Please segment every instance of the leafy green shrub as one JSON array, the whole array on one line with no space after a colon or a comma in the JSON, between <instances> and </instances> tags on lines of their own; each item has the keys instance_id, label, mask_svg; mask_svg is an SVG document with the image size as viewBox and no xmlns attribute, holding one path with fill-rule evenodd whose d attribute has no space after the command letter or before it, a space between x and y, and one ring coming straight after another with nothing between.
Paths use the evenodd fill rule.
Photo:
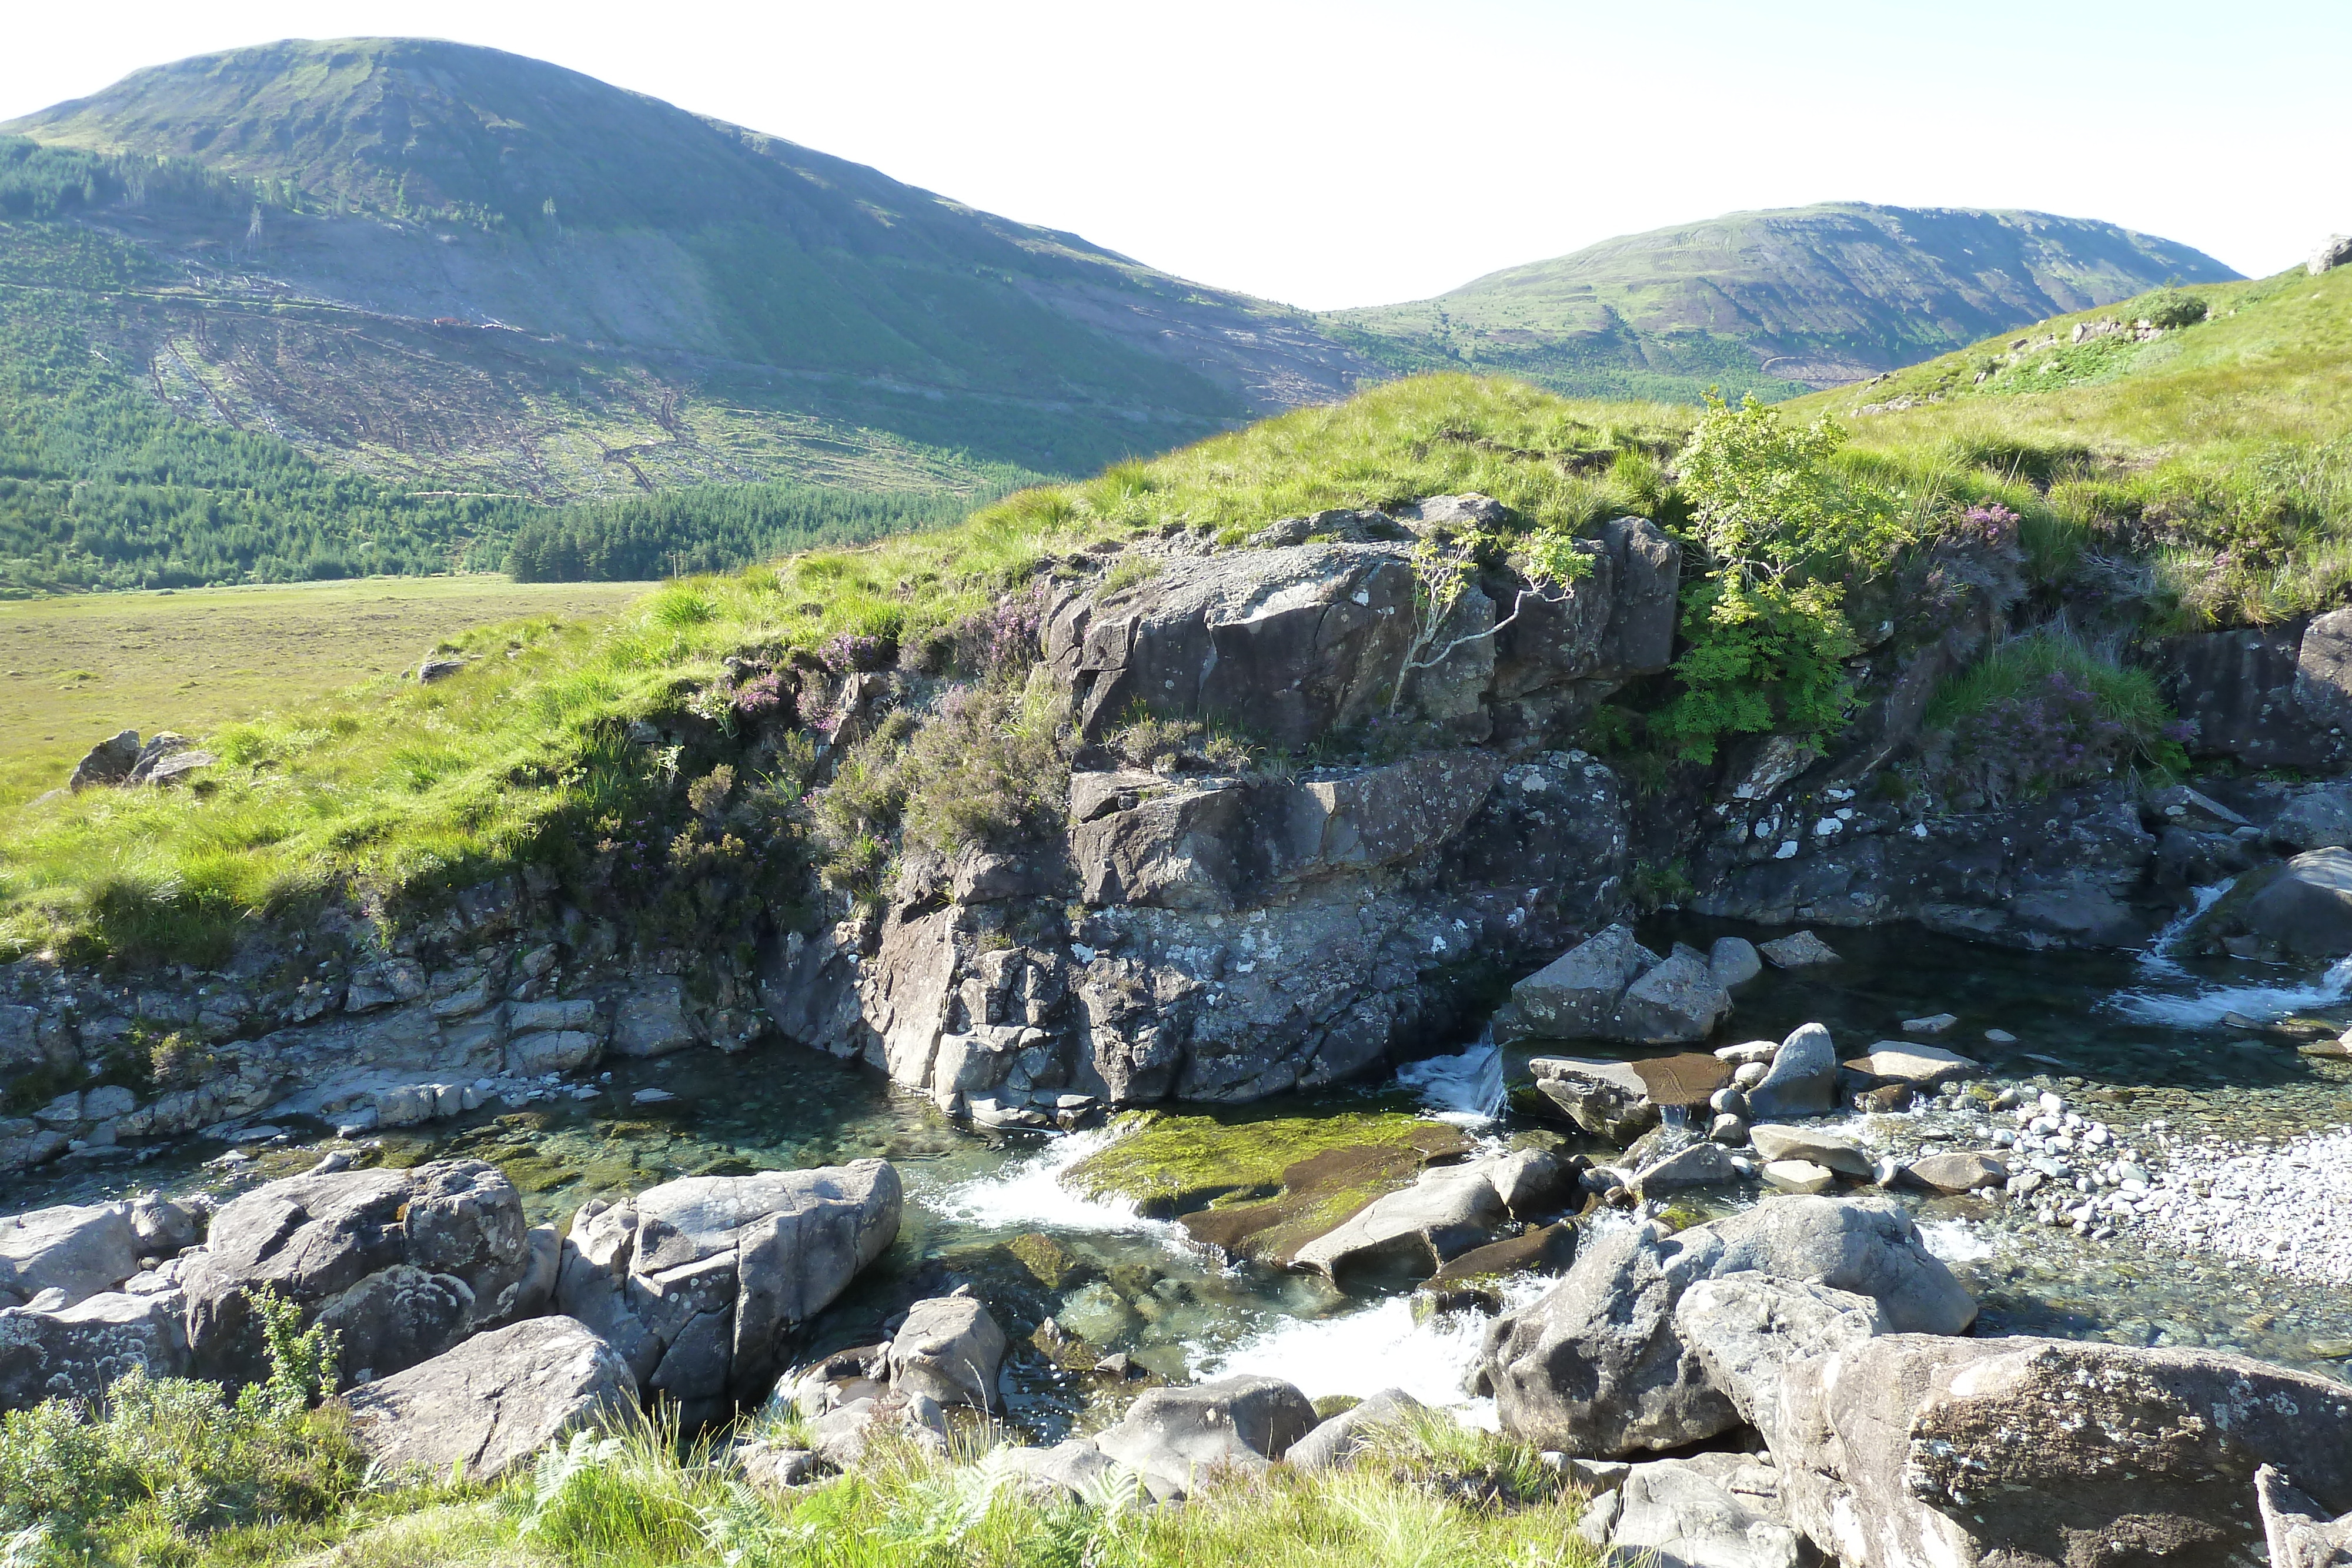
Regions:
<instances>
[{"instance_id":1,"label":"leafy green shrub","mask_svg":"<svg viewBox=\"0 0 2352 1568\"><path fill-rule=\"evenodd\" d=\"M299 1333L299 1308L266 1291L252 1298L263 1323L272 1375L229 1401L217 1385L187 1380L150 1378L137 1367L110 1387L97 1410L58 1399L0 1416L0 1532L15 1537L8 1549L13 1560L29 1564L89 1561L173 1563L194 1562L204 1536L323 1519L358 1493L368 1466L340 1410L311 1407L334 1379L335 1341L323 1328Z\"/></svg>"},{"instance_id":2,"label":"leafy green shrub","mask_svg":"<svg viewBox=\"0 0 2352 1568\"><path fill-rule=\"evenodd\" d=\"M2063 632L2044 631L2005 643L1979 664L1945 681L1930 703L1923 727L1928 739L1924 765L1931 781L1960 805L1996 804L2138 768L2167 774L2186 770L2184 742L2194 733L2167 707L2148 671L2123 668Z\"/></svg>"},{"instance_id":3,"label":"leafy green shrub","mask_svg":"<svg viewBox=\"0 0 2352 1568\"><path fill-rule=\"evenodd\" d=\"M2160 329L2174 329L2204 321L2209 314L2209 306L2203 298L2181 289L2168 287L2146 298L2137 318Z\"/></svg>"},{"instance_id":4,"label":"leafy green shrub","mask_svg":"<svg viewBox=\"0 0 2352 1568\"><path fill-rule=\"evenodd\" d=\"M1852 705L1851 686L1842 665L1857 645L1841 608L1845 573L1882 568L1907 535L1894 499L1865 478L1842 474L1830 461L1844 438L1827 418L1799 430L1750 397L1737 410L1713 398L1679 457L1680 490L1691 509L1688 533L1702 558L1684 595L1682 631L1687 647L1673 667L1682 691L1653 721L1651 728L1685 759L1709 762L1725 737L1777 730L1813 742L1842 727Z\"/></svg>"}]
</instances>

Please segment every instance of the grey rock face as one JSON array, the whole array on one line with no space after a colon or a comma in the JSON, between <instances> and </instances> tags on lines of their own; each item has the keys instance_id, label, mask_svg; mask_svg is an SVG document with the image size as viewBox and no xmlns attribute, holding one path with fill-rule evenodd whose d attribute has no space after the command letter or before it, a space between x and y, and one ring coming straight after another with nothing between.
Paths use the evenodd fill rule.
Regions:
<instances>
[{"instance_id":1,"label":"grey rock face","mask_svg":"<svg viewBox=\"0 0 2352 1568\"><path fill-rule=\"evenodd\" d=\"M1777 1124L1756 1124L1750 1128L1750 1138L1759 1155L1768 1161L1803 1160L1856 1178L1870 1178L1874 1173L1870 1156L1849 1136L1837 1133Z\"/></svg>"},{"instance_id":2,"label":"grey rock face","mask_svg":"<svg viewBox=\"0 0 2352 1568\"><path fill-rule=\"evenodd\" d=\"M177 1291L144 1295L108 1292L90 1296L74 1304L46 1311L26 1306L0 1312L0 1410L26 1408L50 1397L95 1401L111 1383L136 1368L155 1378L183 1375L187 1369L187 1343L184 1320L184 1300Z\"/></svg>"},{"instance_id":3,"label":"grey rock face","mask_svg":"<svg viewBox=\"0 0 2352 1568\"><path fill-rule=\"evenodd\" d=\"M142 1247L132 1223L131 1206L118 1203L89 1206L58 1206L0 1218L0 1307L20 1305L48 1290L60 1290L68 1304L113 1289L136 1272Z\"/></svg>"},{"instance_id":4,"label":"grey rock face","mask_svg":"<svg viewBox=\"0 0 2352 1568\"><path fill-rule=\"evenodd\" d=\"M1730 1185L1742 1179L1730 1151L1719 1142L1708 1141L1693 1145L1665 1156L1642 1169L1634 1178L1633 1187L1644 1197L1658 1193Z\"/></svg>"},{"instance_id":5,"label":"grey rock face","mask_svg":"<svg viewBox=\"0 0 2352 1568\"><path fill-rule=\"evenodd\" d=\"M635 1406L635 1385L620 1356L583 1324L564 1316L535 1318L473 1338L430 1360L353 1390L346 1396L356 1437L376 1462L394 1473L411 1469L480 1481L499 1479L573 1428L624 1420Z\"/></svg>"},{"instance_id":6,"label":"grey rock face","mask_svg":"<svg viewBox=\"0 0 2352 1568\"><path fill-rule=\"evenodd\" d=\"M1216 1469L1256 1470L1283 1457L1318 1425L1311 1403L1295 1386L1275 1378L1243 1376L1194 1386L1152 1388L1138 1398L1123 1420L1097 1436L1101 1452L1141 1475L1155 1500L1187 1496L1199 1477Z\"/></svg>"},{"instance_id":7,"label":"grey rock face","mask_svg":"<svg viewBox=\"0 0 2352 1568\"><path fill-rule=\"evenodd\" d=\"M1630 1466L1617 1485L1596 1499L1578 1522L1578 1535L1601 1551L1612 1568L1654 1563L1658 1568L1797 1568L1807 1560L1800 1536L1776 1514L1777 1478L1770 1469L1743 1456L1713 1453L1692 1460L1663 1460Z\"/></svg>"},{"instance_id":8,"label":"grey rock face","mask_svg":"<svg viewBox=\"0 0 2352 1568\"><path fill-rule=\"evenodd\" d=\"M1290 1448L1285 1460L1295 1469L1309 1470L1344 1468L1370 1446L1379 1427L1406 1419L1427 1408L1402 1389L1390 1388L1375 1394L1318 1426Z\"/></svg>"},{"instance_id":9,"label":"grey rock face","mask_svg":"<svg viewBox=\"0 0 2352 1568\"><path fill-rule=\"evenodd\" d=\"M1829 1355L1791 1362L1784 1373L1773 1449L1782 1466L1790 1518L1819 1545L1854 1568L2082 1561L2076 1542L2126 1539L2152 1559L2205 1568L2244 1558L2262 1538L2251 1500L2263 1465L2293 1466L2295 1481L2325 1511L2352 1509L2352 1393L2340 1384L2213 1352L2140 1349L2030 1338L1969 1340L1896 1334L1867 1340Z\"/></svg>"},{"instance_id":10,"label":"grey rock face","mask_svg":"<svg viewBox=\"0 0 2352 1568\"><path fill-rule=\"evenodd\" d=\"M927 1396L942 1406L959 1404L992 1410L998 1374L1006 1343L1004 1335L984 1306L973 1297L950 1296L914 1302L887 1352L888 1378L893 1387Z\"/></svg>"},{"instance_id":11,"label":"grey rock face","mask_svg":"<svg viewBox=\"0 0 2352 1568\"><path fill-rule=\"evenodd\" d=\"M436 1356L473 1333L544 1308L522 1294L531 1256L519 1196L501 1173L481 1162L452 1160L413 1167L294 1177L269 1184L231 1201L215 1217L206 1250L194 1254L184 1271L193 1364L198 1375L235 1384L268 1375L258 1320L248 1292L268 1286L302 1308L304 1323L325 1323L341 1337L343 1373L387 1375Z\"/></svg>"},{"instance_id":12,"label":"grey rock face","mask_svg":"<svg viewBox=\"0 0 2352 1568\"><path fill-rule=\"evenodd\" d=\"M1586 1243L1567 1276L1537 1302L1488 1325L1481 1374L1495 1394L1505 1431L1574 1454L1608 1457L1679 1446L1730 1430L1742 1420L1738 1406L1676 1328L1675 1309L1684 1292L1697 1281L1753 1270L1874 1298L1891 1329L1958 1333L1974 1321L1974 1302L1921 1243L1906 1212L1889 1201L1776 1196L1742 1214L1668 1236L1653 1224Z\"/></svg>"},{"instance_id":13,"label":"grey rock face","mask_svg":"<svg viewBox=\"0 0 2352 1568\"><path fill-rule=\"evenodd\" d=\"M2306 271L2309 276L2317 276L2352 260L2352 238L2338 235L2330 236L2315 246L2306 264Z\"/></svg>"},{"instance_id":14,"label":"grey rock face","mask_svg":"<svg viewBox=\"0 0 2352 1568\"><path fill-rule=\"evenodd\" d=\"M2269 823L2268 831L2272 840L2297 852L2352 846L2352 787L2336 782L2310 786L2292 799Z\"/></svg>"},{"instance_id":15,"label":"grey rock face","mask_svg":"<svg viewBox=\"0 0 2352 1568\"><path fill-rule=\"evenodd\" d=\"M1074 1437L1045 1449L1018 1448L1008 1450L1009 1463L1024 1477L1024 1488L1034 1495L1057 1500L1090 1500L1111 1484L1108 1479L1117 1466L1092 1440Z\"/></svg>"},{"instance_id":16,"label":"grey rock face","mask_svg":"<svg viewBox=\"0 0 2352 1568\"><path fill-rule=\"evenodd\" d=\"M854 1469L862 1461L871 1442L877 1437L895 1432L936 1453L945 1454L947 1427L944 1413L937 1402L917 1392L884 1389L847 1401L817 1418L813 1425L814 1451L819 1458L841 1470Z\"/></svg>"},{"instance_id":17,"label":"grey rock face","mask_svg":"<svg viewBox=\"0 0 2352 1568\"><path fill-rule=\"evenodd\" d=\"M1746 1092L1751 1114L1759 1118L1825 1114L1834 1103L1839 1063L1829 1031L1819 1023L1807 1023L1790 1033L1774 1056L1765 1077Z\"/></svg>"},{"instance_id":18,"label":"grey rock face","mask_svg":"<svg viewBox=\"0 0 2352 1568\"><path fill-rule=\"evenodd\" d=\"M2155 668L2166 698L2182 718L2196 724L2196 734L2188 744L2193 756L2232 758L2252 767L2328 768L2343 757L2343 737L2329 735L2330 725L2305 709L2304 694L2337 682L2316 668L2306 677L2300 665L2307 622L2290 621L2269 626L2171 637L2159 643ZM2340 670L2340 659L2330 659L2331 670Z\"/></svg>"},{"instance_id":19,"label":"grey rock face","mask_svg":"<svg viewBox=\"0 0 2352 1568\"><path fill-rule=\"evenodd\" d=\"M732 1177L690 1177L659 1186L619 1205L590 1204L576 1214L566 1239L556 1295L557 1309L583 1322L615 1347L642 1387L687 1402L760 1398L776 1377L785 1336L829 1303L896 1239L903 1198L896 1171L887 1161L865 1160L840 1166Z\"/></svg>"}]
</instances>

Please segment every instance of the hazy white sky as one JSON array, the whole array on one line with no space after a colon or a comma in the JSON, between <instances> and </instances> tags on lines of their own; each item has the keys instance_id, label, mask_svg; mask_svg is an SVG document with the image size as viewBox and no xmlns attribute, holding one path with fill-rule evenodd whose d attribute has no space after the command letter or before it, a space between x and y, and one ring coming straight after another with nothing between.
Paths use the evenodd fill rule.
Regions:
<instances>
[{"instance_id":1,"label":"hazy white sky","mask_svg":"<svg viewBox=\"0 0 2352 1568\"><path fill-rule=\"evenodd\" d=\"M1609 236L1734 210L1833 199L2026 207L2112 221L2189 243L2252 275L2281 269L2352 220L2340 143L2352 57L2352 6L2342 0L2266 0L2241 8L2158 0L1972 0L1934 5L1837 0L1191 0L1163 5L852 0L607 5L533 0L117 0L117 4L19 7L0 65L0 119L94 90L137 67L287 36L431 35L523 52L860 162L982 208L1061 228L1192 278L1317 308L1426 297L1504 266L1560 254Z\"/></svg>"}]
</instances>

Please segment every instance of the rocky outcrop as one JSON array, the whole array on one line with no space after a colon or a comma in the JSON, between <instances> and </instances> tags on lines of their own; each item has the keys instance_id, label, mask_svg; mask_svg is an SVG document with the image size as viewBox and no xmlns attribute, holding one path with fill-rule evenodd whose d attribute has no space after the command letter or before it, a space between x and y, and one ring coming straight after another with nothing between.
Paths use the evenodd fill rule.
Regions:
<instances>
[{"instance_id":1,"label":"rocky outcrop","mask_svg":"<svg viewBox=\"0 0 2352 1568\"><path fill-rule=\"evenodd\" d=\"M625 1365L609 1345L575 1319L550 1315L478 1336L428 1361L353 1390L346 1396L353 1434L376 1464L389 1473L417 1470L436 1478L484 1482L497 1480L574 1428L624 1423L635 1409L635 1387Z\"/></svg>"},{"instance_id":2,"label":"rocky outcrop","mask_svg":"<svg viewBox=\"0 0 2352 1568\"><path fill-rule=\"evenodd\" d=\"M1905 1210L1891 1201L1780 1196L1738 1216L1671 1234L1654 1222L1587 1242L1568 1275L1535 1303L1489 1324L1482 1357L1482 1382L1494 1393L1505 1431L1571 1453L1611 1457L1695 1442L1736 1428L1743 1420L1732 1391L1716 1380L1700 1352L1677 1329L1676 1308L1685 1291L1698 1281L1752 1270L1871 1298L1890 1327L1906 1332L1960 1333L1975 1319L1974 1303L1944 1266L1927 1251Z\"/></svg>"},{"instance_id":3,"label":"rocky outcrop","mask_svg":"<svg viewBox=\"0 0 2352 1568\"><path fill-rule=\"evenodd\" d=\"M1408 1187L1379 1197L1337 1228L1298 1248L1293 1260L1297 1266L1319 1271L1345 1288L1372 1281L1401 1281L1426 1279L1452 1260L1493 1239L1506 1218L1527 1218L1556 1207L1572 1185L1569 1171L1547 1151L1532 1150L1427 1169Z\"/></svg>"},{"instance_id":4,"label":"rocky outcrop","mask_svg":"<svg viewBox=\"0 0 2352 1568\"><path fill-rule=\"evenodd\" d=\"M844 1166L735 1177L688 1177L656 1186L621 1203L591 1202L578 1212L564 1240L555 1305L612 1343L644 1392L667 1395L693 1416L715 1413L728 1400L757 1400L774 1384L790 1334L835 1299L856 1274L881 1256L897 1236L903 1197L896 1170L886 1161L865 1160Z\"/></svg>"},{"instance_id":5,"label":"rocky outcrop","mask_svg":"<svg viewBox=\"0 0 2352 1568\"><path fill-rule=\"evenodd\" d=\"M2128 788L2117 785L2062 793L2006 810L1916 821L1892 806L1840 808L1852 815L1813 818L1787 804L1766 801L1730 814L1727 825L1706 841L1694 874L1700 892L1685 904L1699 913L1765 923L1860 926L1909 920L1950 936L2028 948L2126 944L2140 939L2169 913L2143 901L2158 846Z\"/></svg>"},{"instance_id":6,"label":"rocky outcrop","mask_svg":"<svg viewBox=\"0 0 2352 1568\"><path fill-rule=\"evenodd\" d=\"M2330 1520L2324 1510L2273 1465L2264 1465L2256 1470L2255 1486L2260 1519L2272 1568L2342 1568L2352 1562L2352 1513Z\"/></svg>"},{"instance_id":7,"label":"rocky outcrop","mask_svg":"<svg viewBox=\"0 0 2352 1568\"><path fill-rule=\"evenodd\" d=\"M1513 1038L1560 1039L1598 1038L1643 1045L1704 1040L1733 1006L1726 980L1708 956L1680 946L1664 958L1639 945L1629 926L1615 925L1582 943L1513 988L1510 1006L1497 1023L1499 1034ZM1736 954L1727 962L1741 981L1758 971L1740 964ZM1752 948L1745 955L1748 965L1755 963Z\"/></svg>"},{"instance_id":8,"label":"rocky outcrop","mask_svg":"<svg viewBox=\"0 0 2352 1568\"><path fill-rule=\"evenodd\" d=\"M0 1307L20 1306L45 1292L58 1291L58 1305L68 1305L115 1288L136 1273L143 1249L128 1203L85 1206L60 1206L0 1218Z\"/></svg>"},{"instance_id":9,"label":"rocky outcrop","mask_svg":"<svg viewBox=\"0 0 2352 1568\"><path fill-rule=\"evenodd\" d=\"M2329 1513L2352 1509L2352 1394L2341 1384L2210 1351L2127 1349L2101 1343L2033 1339L1957 1340L1898 1333L1790 1364L1784 1374L1775 1427L1765 1433L1782 1466L1790 1516L1817 1544L1852 1568L2116 1561L2120 1553L2200 1568L2242 1560L2263 1539L2253 1503L2256 1474L2266 1464L2292 1469L2296 1484Z\"/></svg>"},{"instance_id":10,"label":"rocky outcrop","mask_svg":"<svg viewBox=\"0 0 2352 1568\"><path fill-rule=\"evenodd\" d=\"M1800 1568L1808 1560L1801 1539L1780 1516L1780 1480L1769 1457L1713 1452L1686 1459L1670 1459L1633 1465L1594 1500L1576 1523L1578 1536L1601 1551L1610 1568L1653 1564L1659 1568Z\"/></svg>"},{"instance_id":11,"label":"rocky outcrop","mask_svg":"<svg viewBox=\"0 0 2352 1568\"><path fill-rule=\"evenodd\" d=\"M2189 746L2194 756L2230 759L2252 768L2285 768L2334 771L2347 759L2346 719L2352 715L2352 667L2347 667L2347 646L2352 644L2352 617L2339 611L2310 620L2171 637L2158 644L2153 662L2163 695L2178 714L2196 727Z\"/></svg>"},{"instance_id":12,"label":"rocky outcrop","mask_svg":"<svg viewBox=\"0 0 2352 1568\"><path fill-rule=\"evenodd\" d=\"M386 1376L438 1355L476 1333L544 1311L546 1301L527 1291L532 1256L519 1195L504 1176L480 1161L450 1161L414 1166L295 1177L268 1184L227 1203L214 1218L206 1249L194 1255L184 1273L193 1365L198 1375L240 1385L267 1377L268 1368L253 1292L269 1289L300 1308L304 1324L323 1324L339 1336L344 1377Z\"/></svg>"},{"instance_id":13,"label":"rocky outcrop","mask_svg":"<svg viewBox=\"0 0 2352 1568\"><path fill-rule=\"evenodd\" d=\"M2352 849L2326 848L2309 851L2244 878L2196 925L2192 937L2200 943L2228 946L2232 938L2244 938L2266 955L2334 960L2352 953Z\"/></svg>"}]
</instances>

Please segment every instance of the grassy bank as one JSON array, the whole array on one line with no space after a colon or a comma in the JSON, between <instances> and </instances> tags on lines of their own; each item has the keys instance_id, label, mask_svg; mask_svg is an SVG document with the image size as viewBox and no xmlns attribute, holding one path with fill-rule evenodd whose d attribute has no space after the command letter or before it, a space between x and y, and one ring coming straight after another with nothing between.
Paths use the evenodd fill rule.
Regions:
<instances>
[{"instance_id":1,"label":"grassy bank","mask_svg":"<svg viewBox=\"0 0 2352 1568\"><path fill-rule=\"evenodd\" d=\"M1183 1507L1148 1509L1134 1477L1115 1473L1080 1500L1026 1487L1007 1434L968 1428L943 1455L881 1437L858 1470L779 1494L753 1489L726 1448L688 1443L648 1423L614 1437L582 1432L545 1452L532 1469L497 1485L372 1475L336 1403L315 1408L260 1391L229 1401L212 1385L131 1377L96 1413L57 1403L6 1416L0 1466L0 1560L20 1568L132 1563L189 1568L295 1563L349 1568L650 1568L722 1563L730 1568L1176 1568L1222 1561L1261 1568L1427 1568L1477 1562L1516 1568L1592 1568L1596 1555L1573 1531L1585 1500L1528 1447L1431 1416L1378 1431L1372 1450L1347 1470L1301 1474L1286 1467L1203 1479Z\"/></svg>"}]
</instances>

